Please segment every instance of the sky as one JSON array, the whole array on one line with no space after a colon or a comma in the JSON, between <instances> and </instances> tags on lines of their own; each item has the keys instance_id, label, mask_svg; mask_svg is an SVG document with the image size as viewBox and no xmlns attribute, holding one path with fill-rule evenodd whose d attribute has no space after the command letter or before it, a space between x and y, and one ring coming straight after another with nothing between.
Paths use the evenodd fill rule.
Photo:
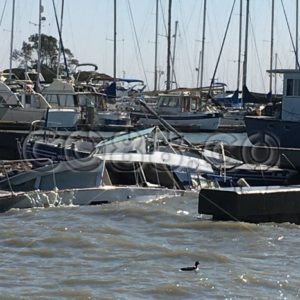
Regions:
<instances>
[{"instance_id":1,"label":"sky","mask_svg":"<svg viewBox=\"0 0 300 300\"><path fill-rule=\"evenodd\" d=\"M99 72L113 75L113 50L114 0L65 0L62 35L64 46L70 49L80 63L93 63L97 65ZM117 0L117 77L133 78L144 80L149 90L153 90L154 80L154 72L156 0ZM217 81L225 83L229 90L236 90L237 84L239 25L239 10L240 0L207 0L207 6L203 72L203 85L209 85L217 63L218 57L221 53L220 60L215 77ZM174 66L176 80L179 87L196 87L199 63L199 57L202 45L203 7L204 0L172 0L172 54L175 47ZM271 0L250 0L250 20L249 25L247 85L251 91L264 92L269 92L269 78L266 70L270 68L271 22ZM273 66L280 68L295 68L295 58L292 41L296 44L296 0L275 0L274 37L274 55ZM23 41L28 41L28 37L38 31L38 22L39 0L16 0L15 14L13 48L20 49ZM167 40L168 0L159 0L158 43L158 58L159 80L158 85L161 89L165 89L167 57ZM0 70L8 68L10 48L13 0L0 0ZM58 38L58 34L52 0L41 0L44 8L43 16L47 19L43 22L42 33ZM242 61L244 56L244 40L246 0L243 0L243 18ZM221 47L234 1L235 5L222 52ZM61 0L54 0L60 18ZM277 78L276 92L281 92L281 78ZM175 21L178 21L178 33L174 38ZM287 21L285 17L282 2L286 11ZM13 62L13 67L17 67L17 63ZM291 39L288 26L292 35Z\"/></svg>"}]
</instances>

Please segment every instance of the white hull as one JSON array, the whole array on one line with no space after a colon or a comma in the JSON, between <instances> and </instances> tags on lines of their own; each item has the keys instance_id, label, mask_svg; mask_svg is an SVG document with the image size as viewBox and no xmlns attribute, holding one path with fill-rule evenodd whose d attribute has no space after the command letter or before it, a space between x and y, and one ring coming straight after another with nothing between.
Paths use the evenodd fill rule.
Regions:
<instances>
[{"instance_id":1,"label":"white hull","mask_svg":"<svg viewBox=\"0 0 300 300\"><path fill-rule=\"evenodd\" d=\"M31 123L37 120L41 120L44 116L46 109L26 108L15 107L15 108L0 107L0 115L1 121L18 122L26 122Z\"/></svg>"},{"instance_id":2,"label":"white hull","mask_svg":"<svg viewBox=\"0 0 300 300\"><path fill-rule=\"evenodd\" d=\"M187 114L183 115L179 115L177 119L176 116L166 115L162 115L160 116L172 126L179 129L188 130L193 130L193 131L197 130L201 131L202 130L212 131L217 130L220 124L221 118L216 116L212 117L203 116L203 114L197 116L197 114ZM162 124L157 118L140 116L138 123L147 126L158 126Z\"/></svg>"},{"instance_id":3,"label":"white hull","mask_svg":"<svg viewBox=\"0 0 300 300\"><path fill-rule=\"evenodd\" d=\"M74 189L51 191L31 191L14 197L15 204L11 208L18 208L22 209L26 208L41 207L64 205L76 205L80 206L87 205L97 205L115 202L132 201L142 202L153 201L165 198L171 198L187 196L191 196L198 197L198 191L190 191L143 187L122 187L104 186L106 187L94 188Z\"/></svg>"}]
</instances>

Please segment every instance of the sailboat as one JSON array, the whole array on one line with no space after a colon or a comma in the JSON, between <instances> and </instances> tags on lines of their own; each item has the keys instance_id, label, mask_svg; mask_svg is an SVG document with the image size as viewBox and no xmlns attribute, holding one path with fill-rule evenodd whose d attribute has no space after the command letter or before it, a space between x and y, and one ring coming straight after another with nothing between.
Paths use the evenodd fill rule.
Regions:
<instances>
[{"instance_id":1,"label":"sailboat","mask_svg":"<svg viewBox=\"0 0 300 300\"><path fill-rule=\"evenodd\" d=\"M186 152L182 149L177 149L170 145L156 128L148 128L136 133L132 133L101 142L97 146L94 152L85 158L54 163L49 159L6 162L6 174L0 178L0 189L12 193L23 192L18 195L18 201L14 203L13 208L28 208L36 206L55 205L54 200L62 204L85 205L92 205L124 201L142 201L189 196L196 197L200 188L209 184L215 184L211 181L206 179L201 175L214 172L212 165L199 155ZM14 170L10 169L10 164L14 164ZM19 162L20 167L16 168ZM21 167L26 167L22 171Z\"/></svg>"}]
</instances>

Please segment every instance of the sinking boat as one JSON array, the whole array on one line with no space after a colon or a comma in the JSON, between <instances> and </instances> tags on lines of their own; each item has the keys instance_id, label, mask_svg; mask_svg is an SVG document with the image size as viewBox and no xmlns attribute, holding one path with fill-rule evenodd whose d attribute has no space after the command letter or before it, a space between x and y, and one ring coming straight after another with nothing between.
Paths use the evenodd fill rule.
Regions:
<instances>
[{"instance_id":1,"label":"sinking boat","mask_svg":"<svg viewBox=\"0 0 300 300\"><path fill-rule=\"evenodd\" d=\"M49 159L43 160L24 160L20 162L6 162L7 166L14 163L21 163L26 167L25 171L11 165L10 170L6 171L0 179L0 189L5 191L26 193L22 201L18 201L13 207L18 208L28 208L36 206L44 206L55 202L44 200L55 194L60 204L90 205L132 200L143 201L165 198L181 197L189 195L197 196L197 192L201 187L215 184L201 175L214 172L213 168L209 162L195 153L179 151L168 145L167 141L156 138L156 128L144 129L141 134L134 133L105 141L99 143L94 152L86 158L76 159L54 163ZM37 199L44 199L40 203ZM160 147L159 142L164 143Z\"/></svg>"}]
</instances>

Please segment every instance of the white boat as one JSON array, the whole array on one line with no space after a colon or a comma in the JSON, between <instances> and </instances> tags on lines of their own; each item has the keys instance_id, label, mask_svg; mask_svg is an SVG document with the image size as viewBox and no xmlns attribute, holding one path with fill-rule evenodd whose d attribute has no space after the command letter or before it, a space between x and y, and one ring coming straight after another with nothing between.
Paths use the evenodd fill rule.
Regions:
<instances>
[{"instance_id":1,"label":"white boat","mask_svg":"<svg viewBox=\"0 0 300 300\"><path fill-rule=\"evenodd\" d=\"M32 85L16 81L8 85L0 81L0 122L25 122L30 124L36 120L41 120L44 116L47 109L52 107L41 94L34 91Z\"/></svg>"},{"instance_id":2,"label":"white boat","mask_svg":"<svg viewBox=\"0 0 300 300\"><path fill-rule=\"evenodd\" d=\"M220 113L211 109L202 104L200 96L191 95L190 93L184 93L176 94L171 93L169 94L160 95L155 110L157 114L175 128L181 131L191 132L192 131L214 131L218 129L220 123L221 117ZM147 126L151 126L160 125L160 121L153 115L139 111L131 113L131 117L139 124Z\"/></svg>"},{"instance_id":3,"label":"white boat","mask_svg":"<svg viewBox=\"0 0 300 300\"><path fill-rule=\"evenodd\" d=\"M25 193L20 201L12 206L16 208L28 208L36 206L45 206L57 203L80 205L89 205L131 200L140 201L154 200L169 197L180 197L191 194L197 196L197 192L202 187L212 183L204 178L201 174L214 173L213 167L207 161L194 153L181 151L177 152L173 147L166 145L166 140L158 138L156 128L151 128L125 135L99 143L94 153L87 158L60 162L54 165L50 160L38 167L28 169L29 161L25 161L27 170L23 171L7 171L0 180L0 190Z\"/></svg>"}]
</instances>

